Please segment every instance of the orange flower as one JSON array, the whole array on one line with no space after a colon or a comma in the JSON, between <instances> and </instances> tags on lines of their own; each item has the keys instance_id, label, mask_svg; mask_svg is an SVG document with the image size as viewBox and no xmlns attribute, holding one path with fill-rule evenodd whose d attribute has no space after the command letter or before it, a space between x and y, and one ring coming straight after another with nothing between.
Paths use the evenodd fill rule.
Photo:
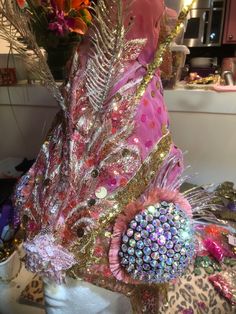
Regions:
<instances>
[{"instance_id":1,"label":"orange flower","mask_svg":"<svg viewBox=\"0 0 236 314\"><path fill-rule=\"evenodd\" d=\"M79 9L90 5L90 1L88 0L71 0L71 8L75 9Z\"/></svg>"},{"instance_id":2,"label":"orange flower","mask_svg":"<svg viewBox=\"0 0 236 314\"><path fill-rule=\"evenodd\" d=\"M54 0L56 5L58 9L58 10L63 11L65 10L65 0Z\"/></svg>"},{"instance_id":3,"label":"orange flower","mask_svg":"<svg viewBox=\"0 0 236 314\"><path fill-rule=\"evenodd\" d=\"M79 17L74 19L74 24L72 28L71 26L71 31L75 32L79 34L84 35L87 31L88 28L86 23L84 22L82 18Z\"/></svg>"}]
</instances>

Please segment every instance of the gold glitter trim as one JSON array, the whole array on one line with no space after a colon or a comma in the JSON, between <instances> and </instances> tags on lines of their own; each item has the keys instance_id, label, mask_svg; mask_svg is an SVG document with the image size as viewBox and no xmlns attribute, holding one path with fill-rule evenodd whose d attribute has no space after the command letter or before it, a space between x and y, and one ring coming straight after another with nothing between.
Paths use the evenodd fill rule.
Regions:
<instances>
[{"instance_id":1,"label":"gold glitter trim","mask_svg":"<svg viewBox=\"0 0 236 314\"><path fill-rule=\"evenodd\" d=\"M106 227L110 225L129 203L135 200L144 193L148 185L155 176L163 162L169 153L171 147L172 139L169 132L163 136L153 149L150 154L142 164L137 172L134 176L122 190L118 192L109 199L114 205L110 208L109 212L104 213L100 218L97 225L98 227L80 239L74 246L72 250L79 264L79 268L85 268L95 262L93 255L94 246L97 238L99 236L104 232ZM69 276L75 277L78 269L75 265L69 272Z\"/></svg>"}]
</instances>

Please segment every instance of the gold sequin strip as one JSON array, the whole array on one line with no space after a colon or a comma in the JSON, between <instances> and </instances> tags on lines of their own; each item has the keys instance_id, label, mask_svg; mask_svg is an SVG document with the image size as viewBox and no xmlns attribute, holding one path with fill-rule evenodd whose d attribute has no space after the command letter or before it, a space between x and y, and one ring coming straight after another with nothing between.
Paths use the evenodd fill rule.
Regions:
<instances>
[{"instance_id":1,"label":"gold sequin strip","mask_svg":"<svg viewBox=\"0 0 236 314\"><path fill-rule=\"evenodd\" d=\"M147 73L144 77L136 93L135 97L137 102L141 99L145 92L149 83L150 83L154 76L156 71L160 66L163 60L163 56L168 48L170 44L173 40L179 33L183 27L183 23L186 19L190 9L195 1L195 0L189 5L185 6L184 6L180 13L175 27L171 32L166 38L164 42L160 44L159 48L156 53L153 62L148 65L148 69Z\"/></svg>"}]
</instances>

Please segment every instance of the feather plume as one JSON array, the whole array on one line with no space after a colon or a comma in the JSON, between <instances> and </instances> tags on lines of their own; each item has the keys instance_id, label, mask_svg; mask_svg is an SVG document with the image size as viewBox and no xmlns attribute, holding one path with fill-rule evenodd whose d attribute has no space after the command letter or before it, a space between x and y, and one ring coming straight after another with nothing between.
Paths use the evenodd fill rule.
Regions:
<instances>
[{"instance_id":1,"label":"feather plume","mask_svg":"<svg viewBox=\"0 0 236 314\"><path fill-rule=\"evenodd\" d=\"M48 88L52 95L57 101L63 109L65 109L64 100L47 64L46 59L42 51L38 46L33 31L30 26L30 17L18 7L16 0L0 0L0 37L8 42L11 48L21 56L23 60L27 60L26 67L32 72L38 76L38 78L45 82L45 86Z\"/></svg>"}]
</instances>

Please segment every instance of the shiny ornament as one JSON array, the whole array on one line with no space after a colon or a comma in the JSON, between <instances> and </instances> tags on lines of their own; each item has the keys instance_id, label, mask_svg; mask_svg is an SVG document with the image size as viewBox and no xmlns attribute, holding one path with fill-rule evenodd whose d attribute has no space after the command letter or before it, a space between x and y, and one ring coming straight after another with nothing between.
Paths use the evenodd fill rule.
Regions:
<instances>
[{"instance_id":1,"label":"shiny ornament","mask_svg":"<svg viewBox=\"0 0 236 314\"><path fill-rule=\"evenodd\" d=\"M161 283L167 282L181 276L190 263L195 253L194 250L193 230L188 216L175 204L162 201L162 202L149 207L134 217L134 219L130 222L127 230L121 240L121 246L119 254L123 253L122 257L120 261L121 265L130 276L134 279L146 282ZM133 254L138 258L128 258ZM139 233L133 231L138 229L142 232ZM182 223L179 224L180 219Z\"/></svg>"}]
</instances>

